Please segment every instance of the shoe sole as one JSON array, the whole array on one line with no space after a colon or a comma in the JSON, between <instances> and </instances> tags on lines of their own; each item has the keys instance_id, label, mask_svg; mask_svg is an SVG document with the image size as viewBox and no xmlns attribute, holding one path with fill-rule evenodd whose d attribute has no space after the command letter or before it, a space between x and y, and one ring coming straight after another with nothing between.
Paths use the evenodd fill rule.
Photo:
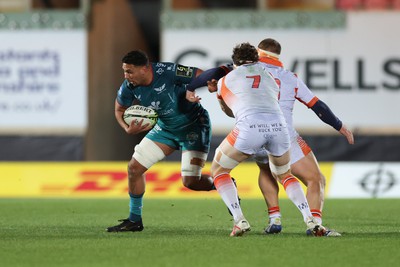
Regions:
<instances>
[{"instance_id":1,"label":"shoe sole","mask_svg":"<svg viewBox=\"0 0 400 267\"><path fill-rule=\"evenodd\" d=\"M106 229L106 231L111 233L115 232L113 233L124 232L139 232L143 231L144 227L136 229L125 230L125 229L116 230L118 229L113 230L115 229Z\"/></svg>"}]
</instances>

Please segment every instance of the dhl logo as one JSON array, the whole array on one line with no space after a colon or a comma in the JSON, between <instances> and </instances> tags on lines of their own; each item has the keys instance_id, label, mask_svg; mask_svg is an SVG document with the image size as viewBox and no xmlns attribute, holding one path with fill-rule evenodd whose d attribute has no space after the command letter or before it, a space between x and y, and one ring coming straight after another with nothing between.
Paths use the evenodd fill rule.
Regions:
<instances>
[{"instance_id":1,"label":"dhl logo","mask_svg":"<svg viewBox=\"0 0 400 267\"><path fill-rule=\"evenodd\" d=\"M22 163L8 163L0 162L0 197L126 197L128 190L128 179L126 169L126 163L105 162L91 163ZM146 173L146 197L220 197L216 190L207 192L203 191L192 191L183 186L181 179L180 163L163 162L155 165ZM262 198L258 183L258 167L254 164L249 162L242 164L233 170L232 176L236 178L241 197ZM329 184L330 173L332 168L332 164L326 164L321 166ZM203 173L209 173L210 166L206 165ZM280 197L287 197L283 189L280 192Z\"/></svg>"},{"instance_id":2,"label":"dhl logo","mask_svg":"<svg viewBox=\"0 0 400 267\"><path fill-rule=\"evenodd\" d=\"M112 171L82 171L79 175L79 179L76 185L69 186L69 185L62 186L58 185L44 184L41 190L45 193L50 193L59 191L70 190L71 192L82 193L97 193L101 192L114 191L126 194L128 191L128 180L126 172ZM148 171L146 174L147 193L157 193L168 192L166 191L177 189L181 192L192 192L181 184L181 174L176 172L171 174L164 179L160 175L158 172L154 172Z\"/></svg>"}]
</instances>

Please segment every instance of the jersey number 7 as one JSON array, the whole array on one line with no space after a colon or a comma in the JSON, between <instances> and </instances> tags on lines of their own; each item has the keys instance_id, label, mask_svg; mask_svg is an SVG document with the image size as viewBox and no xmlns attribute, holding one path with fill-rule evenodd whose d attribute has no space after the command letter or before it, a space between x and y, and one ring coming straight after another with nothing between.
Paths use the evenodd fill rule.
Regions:
<instances>
[{"instance_id":1,"label":"jersey number 7","mask_svg":"<svg viewBox=\"0 0 400 267\"><path fill-rule=\"evenodd\" d=\"M259 88L260 83L261 79L261 76L259 75L256 75L252 76L246 76L246 78L253 79L252 88Z\"/></svg>"}]
</instances>

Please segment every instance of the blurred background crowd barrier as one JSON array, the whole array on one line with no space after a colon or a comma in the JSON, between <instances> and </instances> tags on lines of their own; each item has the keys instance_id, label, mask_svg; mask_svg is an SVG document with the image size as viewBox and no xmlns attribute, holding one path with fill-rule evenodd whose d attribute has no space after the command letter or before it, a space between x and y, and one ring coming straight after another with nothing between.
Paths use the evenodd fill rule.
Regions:
<instances>
[{"instance_id":1,"label":"blurred background crowd barrier","mask_svg":"<svg viewBox=\"0 0 400 267\"><path fill-rule=\"evenodd\" d=\"M282 44L282 60L286 68L296 72L355 134L356 145L351 146L334 130L320 121L314 113L300 104L295 106L295 125L314 151L320 161L379 161L400 162L400 134L399 104L400 96L400 36L395 32L400 22L400 0L251 0L247 1L187 0L14 0L0 0L0 161L127 161L142 136L127 136L114 119L114 102L116 93L122 81L121 58L127 51L140 48L148 53L152 61L170 61L207 69L229 61L233 45L242 42L249 42L256 46L260 40L268 37L276 39ZM213 138L210 159L216 146L231 128L233 122L222 115L213 95L203 90L203 103L209 111L213 122ZM166 160L181 160L177 152Z\"/></svg>"}]
</instances>

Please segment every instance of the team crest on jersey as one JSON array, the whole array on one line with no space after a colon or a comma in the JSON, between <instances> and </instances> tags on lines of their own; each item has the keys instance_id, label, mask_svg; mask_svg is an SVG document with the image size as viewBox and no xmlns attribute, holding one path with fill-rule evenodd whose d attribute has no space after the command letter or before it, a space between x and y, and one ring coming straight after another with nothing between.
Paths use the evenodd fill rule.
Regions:
<instances>
[{"instance_id":1,"label":"team crest on jersey","mask_svg":"<svg viewBox=\"0 0 400 267\"><path fill-rule=\"evenodd\" d=\"M188 141L195 141L199 139L199 135L198 134L194 132L191 132L187 134L186 137Z\"/></svg>"},{"instance_id":2,"label":"team crest on jersey","mask_svg":"<svg viewBox=\"0 0 400 267\"><path fill-rule=\"evenodd\" d=\"M153 89L158 93L159 94L166 90L166 84L164 84L161 86Z\"/></svg>"},{"instance_id":3,"label":"team crest on jersey","mask_svg":"<svg viewBox=\"0 0 400 267\"><path fill-rule=\"evenodd\" d=\"M176 75L179 76L188 77L192 77L193 75L193 71L195 70L191 67L184 66L180 65L177 65L176 71Z\"/></svg>"}]
</instances>

